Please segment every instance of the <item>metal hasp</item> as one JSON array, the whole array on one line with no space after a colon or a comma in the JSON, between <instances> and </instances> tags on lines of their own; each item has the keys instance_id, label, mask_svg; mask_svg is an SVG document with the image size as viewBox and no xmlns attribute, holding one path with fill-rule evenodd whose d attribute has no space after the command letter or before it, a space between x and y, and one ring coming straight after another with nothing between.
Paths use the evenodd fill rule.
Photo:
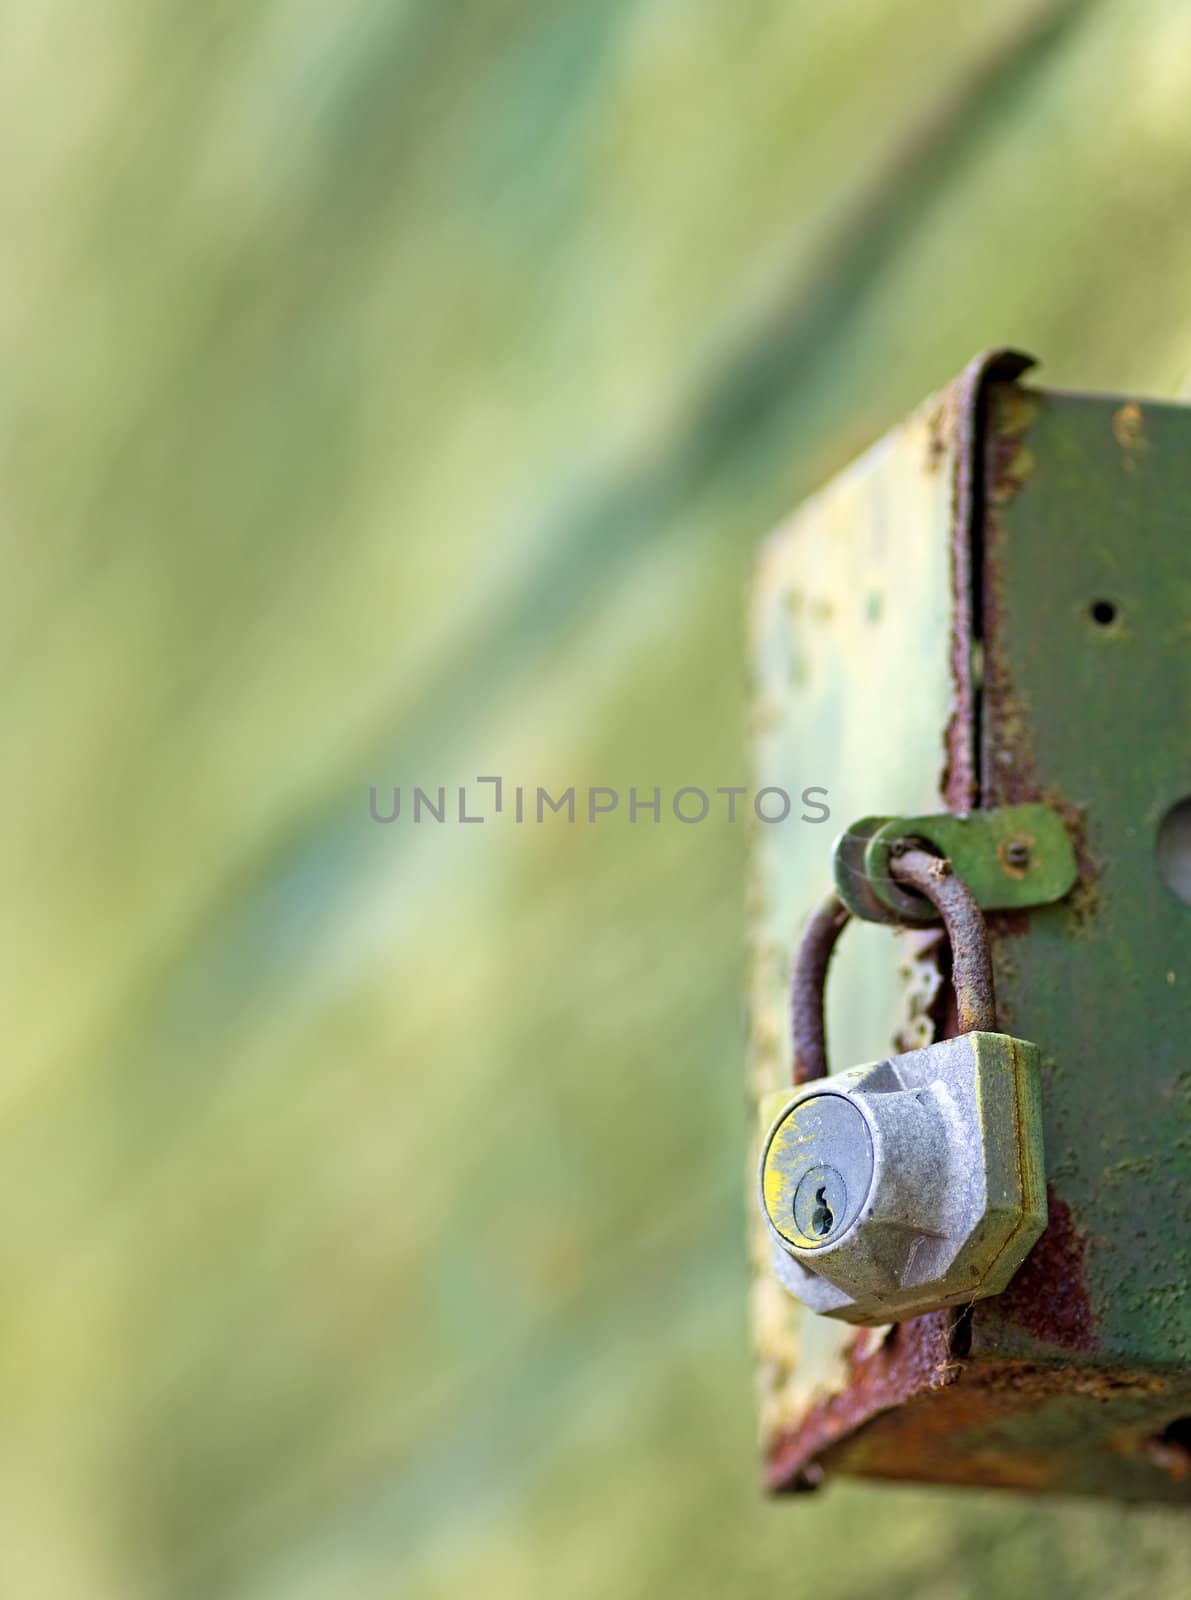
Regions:
<instances>
[{"instance_id":1,"label":"metal hasp","mask_svg":"<svg viewBox=\"0 0 1191 1600\"><path fill-rule=\"evenodd\" d=\"M1022 382L1028 359L1002 351L985 357L810 502L766 544L754 607L759 783L789 787L802 774L827 787L836 819L935 819L1035 805L1059 816L1074 846L1079 881L1063 898L987 911L1000 1028L1038 1041L1049 1223L1007 1289L988 1298L874 1327L854 1327L799 1306L774 1275L771 1234L754 1205L754 1305L767 1485L775 1491L809 1488L833 1472L1179 1502L1191 1500L1191 890L1191 461L1191 408L1045 391ZM834 1062L871 1060L886 1036L898 1058L959 1032L947 941L932 926L902 930L859 922L840 946L827 999ZM813 826L758 830L751 1078L758 1103L791 1082L786 993L795 943L830 882L830 851ZM841 1238L860 1176L827 1155L789 1212L808 1240ZM1007 875L1029 868L1015 834Z\"/></svg>"},{"instance_id":2,"label":"metal hasp","mask_svg":"<svg viewBox=\"0 0 1191 1600\"><path fill-rule=\"evenodd\" d=\"M930 902L898 885L892 871L892 856L909 841L922 841L948 859L983 909L1027 909L1063 899L1079 881L1078 865L1069 833L1059 814L1046 805L1019 805L986 811L907 818L866 818L845 830L834 846L834 870L837 893L854 916L899 925L927 925L939 919Z\"/></svg>"}]
</instances>

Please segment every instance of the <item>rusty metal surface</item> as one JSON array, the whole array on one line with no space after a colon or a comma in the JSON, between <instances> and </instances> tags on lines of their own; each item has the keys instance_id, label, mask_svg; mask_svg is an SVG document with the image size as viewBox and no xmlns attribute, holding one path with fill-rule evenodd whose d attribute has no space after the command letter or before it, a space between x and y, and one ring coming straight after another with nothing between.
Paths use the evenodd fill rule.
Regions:
<instances>
[{"instance_id":1,"label":"rusty metal surface","mask_svg":"<svg viewBox=\"0 0 1191 1600\"><path fill-rule=\"evenodd\" d=\"M1001 1027L1043 1042L1050 1225L1008 1291L961 1314L940 1313L901 1324L882 1338L862 1329L808 1383L787 1377L787 1403L762 1409L767 1483L772 1490L806 1487L830 1471L1175 1501L1191 1499L1191 1301L1191 1146L1186 1038L1191 1037L1191 913L1158 877L1154 832L1165 810L1191 791L1191 673L1187 643L1191 601L1191 414L1181 408L1027 391L994 369L986 405L958 386L934 414L953 477L952 516L935 518L934 537L952 536L951 703L945 721L941 796L953 809L1043 801L1059 810L1075 839L1081 883L1064 904L988 917ZM947 984L918 1005L916 1026L956 1031L955 995ZM909 969L947 961L943 942L921 935ZM973 478L963 441L987 441L987 473ZM856 696L871 693L871 663L855 658ZM853 815L896 809L875 795Z\"/></svg>"},{"instance_id":2,"label":"rusty metal surface","mask_svg":"<svg viewBox=\"0 0 1191 1600\"><path fill-rule=\"evenodd\" d=\"M951 951L952 982L957 996L958 1033L979 1030L996 1031L996 1013L992 969L984 918L972 893L947 860L916 849L894 851L889 868L899 884L924 897L942 918ZM827 1075L825 992L828 969L838 940L852 915L836 894L829 894L813 914L799 942L791 979L792 1081L796 1087Z\"/></svg>"},{"instance_id":3,"label":"rusty metal surface","mask_svg":"<svg viewBox=\"0 0 1191 1600\"><path fill-rule=\"evenodd\" d=\"M956 997L958 1034L979 1030L995 1031L997 1026L994 981L985 919L972 893L947 860L916 848L893 854L889 867L894 877L903 886L923 895L938 911L947 933L951 956L951 981Z\"/></svg>"},{"instance_id":4,"label":"rusty metal surface","mask_svg":"<svg viewBox=\"0 0 1191 1600\"><path fill-rule=\"evenodd\" d=\"M791 1015L792 1081L796 1087L826 1075L825 1003L825 985L830 962L840 935L850 919L850 913L836 895L827 896L811 918L799 942L791 980Z\"/></svg>"},{"instance_id":5,"label":"rusty metal surface","mask_svg":"<svg viewBox=\"0 0 1191 1600\"><path fill-rule=\"evenodd\" d=\"M1020 1293L982 1310L972 1329L974 1352L1011 1356L1078 1352L1088 1365L1141 1367L1165 1378L1191 1371L1191 1070L1191 911L1162 880L1156 854L1157 827L1166 810L1191 792L1191 537L1191 410L1101 397L1029 393L1007 386L993 394L990 416L984 626L986 669L984 744L985 794L992 801L1044 798L1067 813L1080 842L1081 884L1072 900L993 927L993 952L1004 1015L1018 1028L1045 1026L1054 1042L1043 1069L1052 1186L1066 1220L1061 1234L1043 1236L1036 1269L1067 1280L1066 1295L1037 1306ZM1159 1393L1153 1411L1164 1427L1179 1417L1172 1400Z\"/></svg>"},{"instance_id":6,"label":"rusty metal surface","mask_svg":"<svg viewBox=\"0 0 1191 1600\"><path fill-rule=\"evenodd\" d=\"M762 782L782 783L813 758L833 777L832 802L837 817L920 813L976 804L971 642L955 617L967 605L968 539L976 495L971 452L984 377L1023 369L1028 358L997 351L980 360L809 502L765 545L752 621L757 679L757 754ZM761 1434L770 1488L806 1486L815 1476L818 1455L871 1419L951 1380L958 1368L949 1350L954 1313L934 1313L902 1323L889 1345L800 1309L772 1278L764 1229L757 1219L752 1234L754 1336L760 1373ZM949 989L940 987L941 935L903 935L864 923L853 928L835 960L827 1007L834 1052L841 1063L868 1060L894 1036L904 1049L947 1031ZM813 829L775 836L767 829L757 842L754 917L751 1083L759 1100L789 1081L788 989L794 940L821 896L827 853ZM875 695L855 666L896 661L898 694ZM859 1352L874 1359L858 1377Z\"/></svg>"},{"instance_id":7,"label":"rusty metal surface","mask_svg":"<svg viewBox=\"0 0 1191 1600\"><path fill-rule=\"evenodd\" d=\"M939 919L928 901L899 889L889 866L890 851L906 839L924 842L935 855L948 857L982 909L1025 909L1063 899L1078 881L1079 865L1064 820L1047 805L1032 804L910 818L865 819L846 830L835 844L835 874L838 893L855 915L896 925L930 925Z\"/></svg>"},{"instance_id":8,"label":"rusty metal surface","mask_svg":"<svg viewBox=\"0 0 1191 1600\"><path fill-rule=\"evenodd\" d=\"M1186 1502L1191 1484L1191 1456L1175 1442L1164 1443L1154 1417L1172 1407L1185 1413L1191 1405L1191 1382L1169 1383L1145 1368L1112 1367L1073 1374L1061 1367L989 1358L975 1362L958 1356L953 1337L949 1357L953 1382L917 1392L909 1404L885 1411L876 1425L856 1432L820 1458L822 1470L858 1475L1050 1493L1105 1495L1121 1500ZM1089 1420L1100 1419L1090 1439Z\"/></svg>"},{"instance_id":9,"label":"rusty metal surface","mask_svg":"<svg viewBox=\"0 0 1191 1600\"><path fill-rule=\"evenodd\" d=\"M979 534L984 508L984 482L981 447L984 429L986 388L992 383L1014 381L1036 364L1032 355L1006 348L996 348L980 353L948 389L946 402L938 413L940 429L950 429L948 448L954 461L954 495L948 521L951 570L950 595L951 605L950 658L954 687L953 701L944 736L946 759L939 789L947 806L955 812L967 812L979 804L977 697L972 642L975 632L974 614L981 606L980 581L981 556Z\"/></svg>"},{"instance_id":10,"label":"rusty metal surface","mask_svg":"<svg viewBox=\"0 0 1191 1600\"><path fill-rule=\"evenodd\" d=\"M851 1436L864 1423L941 1390L955 1381L961 1367L950 1351L954 1312L937 1312L882 1330L863 1328L852 1330L846 1344L844 1381L836 1391L819 1396L797 1420L796 1424L768 1441L765 1458L764 1485L772 1493L796 1492L821 1485L832 1447Z\"/></svg>"}]
</instances>

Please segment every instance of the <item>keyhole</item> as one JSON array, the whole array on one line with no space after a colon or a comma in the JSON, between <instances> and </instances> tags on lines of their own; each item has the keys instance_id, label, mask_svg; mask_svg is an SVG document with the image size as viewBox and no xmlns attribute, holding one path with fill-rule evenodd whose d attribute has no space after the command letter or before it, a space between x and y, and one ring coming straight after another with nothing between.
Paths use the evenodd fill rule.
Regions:
<instances>
[{"instance_id":1,"label":"keyhole","mask_svg":"<svg viewBox=\"0 0 1191 1600\"><path fill-rule=\"evenodd\" d=\"M848 1224L847 1190L843 1178L837 1169L821 1164L817 1164L804 1172L795 1192L793 1203L793 1221L801 1248L818 1248L834 1241L836 1234L843 1231Z\"/></svg>"}]
</instances>

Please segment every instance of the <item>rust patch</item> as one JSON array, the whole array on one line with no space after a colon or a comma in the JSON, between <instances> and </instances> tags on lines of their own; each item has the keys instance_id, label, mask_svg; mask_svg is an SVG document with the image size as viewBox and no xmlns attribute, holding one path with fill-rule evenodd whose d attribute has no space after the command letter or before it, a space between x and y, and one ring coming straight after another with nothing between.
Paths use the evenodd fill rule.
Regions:
<instances>
[{"instance_id":1,"label":"rust patch","mask_svg":"<svg viewBox=\"0 0 1191 1600\"><path fill-rule=\"evenodd\" d=\"M1125 471L1135 471L1139 457L1149 451L1150 443L1144 431L1144 416L1142 407L1135 402L1129 402L1118 408L1113 415L1111 425L1114 437L1124 452L1120 462Z\"/></svg>"},{"instance_id":2,"label":"rust patch","mask_svg":"<svg viewBox=\"0 0 1191 1600\"><path fill-rule=\"evenodd\" d=\"M979 1440L989 1425L1032 1409L1062 1386L1058 1375L1033 1368L1010 1369L999 1365L977 1373L975 1381L955 1385L942 1394L927 1397L886 1426L875 1427L858 1436L829 1463L853 1473L882 1478L905 1479L908 1468L916 1478L942 1483L975 1484L1040 1492L1060 1487L1063 1473L1062 1462L1043 1450L1008 1449L994 1439Z\"/></svg>"},{"instance_id":3,"label":"rust patch","mask_svg":"<svg viewBox=\"0 0 1191 1600\"><path fill-rule=\"evenodd\" d=\"M872 1330L858 1329L847 1351L847 1387L809 1408L797 1428L776 1438L768 1453L764 1485L773 1494L815 1488L827 1466L867 1475L996 1485L1039 1490L1060 1486L1065 1467L1061 1454L1006 1449L992 1441L985 1449L960 1440L960 1433L1031 1411L1045 1397L1078 1393L1100 1401L1162 1390L1162 1379L1110 1371L1072 1371L1069 1366L968 1359L969 1317L941 1311L896 1325L875 1347ZM1083 1268L1083 1242L1064 1203L1051 1192L1048 1228L998 1304L1036 1338L1061 1349L1094 1349L1095 1325L1088 1303Z\"/></svg>"},{"instance_id":4,"label":"rust patch","mask_svg":"<svg viewBox=\"0 0 1191 1600\"><path fill-rule=\"evenodd\" d=\"M1007 909L986 912L986 922L991 940L998 939L1021 938L1030 931L1031 912L1026 909Z\"/></svg>"},{"instance_id":5,"label":"rust patch","mask_svg":"<svg viewBox=\"0 0 1191 1600\"><path fill-rule=\"evenodd\" d=\"M775 1439L768 1452L765 1470L765 1487L771 1493L792 1492L814 1487L823 1474L817 1458L879 1414L904 1405L910 1398L954 1383L962 1364L953 1358L951 1332L956 1318L953 1312L936 1312L895 1325L874 1350L871 1330L859 1329L847 1349L848 1381L845 1389L809 1408L796 1429Z\"/></svg>"},{"instance_id":6,"label":"rust patch","mask_svg":"<svg viewBox=\"0 0 1191 1600\"><path fill-rule=\"evenodd\" d=\"M1061 1349L1091 1351L1097 1347L1095 1320L1088 1297L1084 1264L1085 1242L1074 1223L1070 1209L1052 1188L1048 1188L1048 1226L1008 1287L998 1298L999 1312L1039 1340Z\"/></svg>"},{"instance_id":7,"label":"rust patch","mask_svg":"<svg viewBox=\"0 0 1191 1600\"><path fill-rule=\"evenodd\" d=\"M1020 492L1036 464L1027 442L1030 428L1036 417L1038 404L1035 396L1011 383L999 383L989 394L990 425L987 429L985 503L995 507L1007 504Z\"/></svg>"},{"instance_id":8,"label":"rust patch","mask_svg":"<svg viewBox=\"0 0 1191 1600\"><path fill-rule=\"evenodd\" d=\"M997 511L1019 493L1034 462L1025 441L1035 414L1035 399L1013 385L1000 384L990 391L988 401L989 418L984 453L985 493L982 551L981 624L984 649L984 701L985 711L982 804L1008 805L1038 800L1040 789L1030 737L1031 708L1015 695L1003 640L1002 609L1003 586L998 555L1005 534Z\"/></svg>"},{"instance_id":9,"label":"rust patch","mask_svg":"<svg viewBox=\"0 0 1191 1600\"><path fill-rule=\"evenodd\" d=\"M938 438L942 439L944 428L955 440L955 468L951 524L952 623L950 660L953 689L952 707L945 731L941 795L949 810L969 810L978 803L978 758L975 743L975 686L973 682L973 654L976 641L981 564L980 533L983 518L984 468L980 443L984 429L986 393L991 383L1009 383L1034 365L1032 357L1007 349L995 349L978 355L946 392Z\"/></svg>"},{"instance_id":10,"label":"rust patch","mask_svg":"<svg viewBox=\"0 0 1191 1600\"><path fill-rule=\"evenodd\" d=\"M1031 865L1031 858L1036 845L1035 837L1023 832L1010 839L1002 841L998 849L998 858L1004 871L1011 877L1019 881L1024 880Z\"/></svg>"},{"instance_id":11,"label":"rust patch","mask_svg":"<svg viewBox=\"0 0 1191 1600\"><path fill-rule=\"evenodd\" d=\"M824 1000L827 969L839 937L850 919L849 911L834 893L824 900L812 916L800 940L795 958L791 983L792 1082L796 1087L825 1076L827 1072Z\"/></svg>"},{"instance_id":12,"label":"rust patch","mask_svg":"<svg viewBox=\"0 0 1191 1600\"><path fill-rule=\"evenodd\" d=\"M1135 1440L1136 1427L1130 1430L1128 1448L1141 1470L1130 1486L1110 1459L1120 1460L1126 1446L1119 1434L1103 1435L1096 1426L1080 1432L1077 1445L1069 1434L1032 1438L1022 1433L1022 1419L1035 1419L1053 1400L1064 1410L1076 1394L1096 1404L1088 1422L1110 1415L1114 1403L1143 1408L1161 1403L1167 1384L1155 1375L1121 1370L1073 1373L1062 1366L1041 1366L1026 1362L980 1361L964 1366L962 1382L919 1395L901 1410L881 1417L824 1455L823 1467L865 1476L1040 1491L1100 1492L1145 1499L1154 1494L1155 1467L1172 1477L1166 1457L1155 1459L1152 1431ZM1110 1445L1108 1459L1097 1440Z\"/></svg>"},{"instance_id":13,"label":"rust patch","mask_svg":"<svg viewBox=\"0 0 1191 1600\"><path fill-rule=\"evenodd\" d=\"M898 854L896 848L889 869L898 883L916 890L930 900L942 917L951 952L952 983L956 993L959 1032L996 1028L996 1010L986 924L974 897L948 861L914 849Z\"/></svg>"},{"instance_id":14,"label":"rust patch","mask_svg":"<svg viewBox=\"0 0 1191 1600\"><path fill-rule=\"evenodd\" d=\"M1100 865L1089 844L1086 812L1084 808L1066 800L1056 789L1050 788L1043 791L1042 799L1060 814L1071 838L1079 871L1079 881L1068 900L1073 904L1079 904L1082 919L1088 917L1094 908L1096 893L1095 886L1100 876Z\"/></svg>"}]
</instances>

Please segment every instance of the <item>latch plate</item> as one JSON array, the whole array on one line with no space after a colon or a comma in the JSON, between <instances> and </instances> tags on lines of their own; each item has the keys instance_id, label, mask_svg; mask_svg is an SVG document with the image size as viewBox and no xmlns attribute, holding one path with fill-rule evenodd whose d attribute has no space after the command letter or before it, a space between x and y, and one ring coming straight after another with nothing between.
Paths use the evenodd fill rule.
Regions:
<instances>
[{"instance_id":1,"label":"latch plate","mask_svg":"<svg viewBox=\"0 0 1191 1600\"><path fill-rule=\"evenodd\" d=\"M889 870L890 855L902 841L920 840L951 861L983 910L1027 909L1060 901L1078 881L1078 864L1071 838L1061 816L1046 804L1033 803L967 812L893 818L867 817L853 824L835 841L834 872L837 891L853 915L869 921L925 927L939 920L936 911L928 902L897 884Z\"/></svg>"}]
</instances>

